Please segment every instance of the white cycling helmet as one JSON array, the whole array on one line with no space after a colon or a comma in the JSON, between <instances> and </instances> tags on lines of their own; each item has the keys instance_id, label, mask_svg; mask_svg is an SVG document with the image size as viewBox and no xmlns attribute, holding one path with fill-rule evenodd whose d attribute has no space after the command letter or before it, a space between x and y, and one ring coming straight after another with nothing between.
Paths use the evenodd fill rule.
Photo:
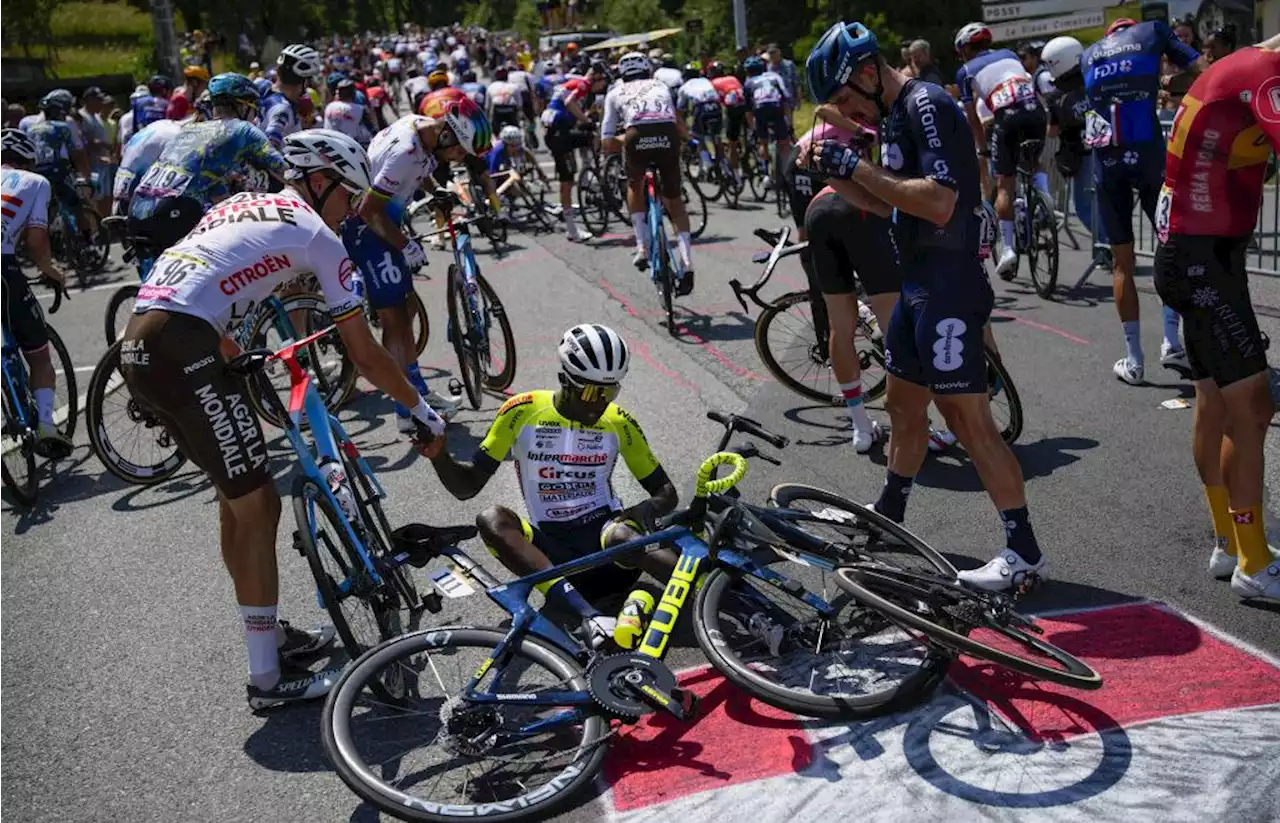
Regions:
<instances>
[{"instance_id":1,"label":"white cycling helmet","mask_svg":"<svg viewBox=\"0 0 1280 823\"><path fill-rule=\"evenodd\" d=\"M957 52L970 44L985 43L991 45L993 38L991 30L982 23L974 22L964 25L957 33L954 40L954 46Z\"/></svg>"},{"instance_id":2,"label":"white cycling helmet","mask_svg":"<svg viewBox=\"0 0 1280 823\"><path fill-rule=\"evenodd\" d=\"M507 125L502 128L499 135L499 139L506 145L522 145L523 141L523 134L519 127L512 125Z\"/></svg>"},{"instance_id":3,"label":"white cycling helmet","mask_svg":"<svg viewBox=\"0 0 1280 823\"><path fill-rule=\"evenodd\" d=\"M17 128L5 128L0 135L0 150L5 154L13 154L25 161L33 163L36 161L38 152L36 144L29 135Z\"/></svg>"},{"instance_id":4,"label":"white cycling helmet","mask_svg":"<svg viewBox=\"0 0 1280 823\"><path fill-rule=\"evenodd\" d=\"M323 68L321 56L316 50L304 44L292 44L285 47L280 53L277 59L277 66L300 77L307 78L319 76Z\"/></svg>"},{"instance_id":5,"label":"white cycling helmet","mask_svg":"<svg viewBox=\"0 0 1280 823\"><path fill-rule=\"evenodd\" d=\"M618 385L626 377L630 362L629 351L621 336L608 327L595 324L576 325L564 333L558 351L561 368L566 375L575 380L599 384Z\"/></svg>"},{"instance_id":6,"label":"white cycling helmet","mask_svg":"<svg viewBox=\"0 0 1280 823\"><path fill-rule=\"evenodd\" d=\"M297 176L320 170L329 169L337 173L347 184L352 193L363 193L371 188L370 164L366 151L350 137L338 131L327 129L309 129L286 136L283 141L283 157Z\"/></svg>"},{"instance_id":7,"label":"white cycling helmet","mask_svg":"<svg viewBox=\"0 0 1280 823\"><path fill-rule=\"evenodd\" d=\"M1057 80L1073 68L1078 68L1080 57L1083 51L1083 46L1075 37L1061 36L1052 39L1044 47L1041 52L1041 60L1047 66L1053 79Z\"/></svg>"},{"instance_id":8,"label":"white cycling helmet","mask_svg":"<svg viewBox=\"0 0 1280 823\"><path fill-rule=\"evenodd\" d=\"M618 63L618 75L625 80L630 80L650 77L652 70L650 62L644 55L638 52L630 52L622 56Z\"/></svg>"}]
</instances>

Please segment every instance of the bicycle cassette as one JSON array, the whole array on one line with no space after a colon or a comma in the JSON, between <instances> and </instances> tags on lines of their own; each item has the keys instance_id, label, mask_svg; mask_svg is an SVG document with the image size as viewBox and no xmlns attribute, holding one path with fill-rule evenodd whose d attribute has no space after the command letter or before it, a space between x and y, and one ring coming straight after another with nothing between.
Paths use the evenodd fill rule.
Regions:
<instances>
[{"instance_id":1,"label":"bicycle cassette","mask_svg":"<svg viewBox=\"0 0 1280 823\"><path fill-rule=\"evenodd\" d=\"M681 716L692 710L692 705L684 705L693 697L677 688L675 675L659 660L640 654L618 654L601 659L590 667L587 673L590 692L594 700L612 716L627 722L634 722L643 716L662 708Z\"/></svg>"}]
</instances>

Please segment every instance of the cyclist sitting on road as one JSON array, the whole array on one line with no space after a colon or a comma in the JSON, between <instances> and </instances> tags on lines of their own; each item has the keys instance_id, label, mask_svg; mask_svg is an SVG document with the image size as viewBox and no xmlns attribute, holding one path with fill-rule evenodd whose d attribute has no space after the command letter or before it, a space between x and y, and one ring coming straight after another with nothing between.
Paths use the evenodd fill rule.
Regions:
<instances>
[{"instance_id":1,"label":"cyclist sitting on road","mask_svg":"<svg viewBox=\"0 0 1280 823\"><path fill-rule=\"evenodd\" d=\"M1133 243L1133 203L1135 190L1143 212L1153 225L1165 165L1165 143L1157 113L1161 56L1193 74L1203 65L1196 51L1183 43L1163 21L1136 22L1124 17L1112 23L1104 37L1085 50L1079 61L1091 110L1086 114L1085 144L1094 150L1095 183L1100 221L1104 224L1113 254L1113 295L1124 333L1127 355L1114 363L1113 372L1120 381L1136 386L1143 382L1145 362L1140 333L1140 306L1133 277L1136 261ZM1161 365L1184 374L1188 369L1188 360L1179 339L1179 317L1169 306L1164 307Z\"/></svg>"},{"instance_id":2,"label":"cyclist sitting on road","mask_svg":"<svg viewBox=\"0 0 1280 823\"><path fill-rule=\"evenodd\" d=\"M409 114L375 136L369 149L373 185L357 211L342 227L342 237L348 251L365 280L370 308L377 310L384 343L421 394L448 419L457 413L457 398L431 393L419 369L409 306L413 272L426 263L426 253L419 242L407 236L401 227L408 204L418 189L436 189L434 176L437 166L484 154L492 140L487 119L470 100L465 97L448 105L439 119ZM411 431L413 426L406 403L394 406L400 431Z\"/></svg>"},{"instance_id":3,"label":"cyclist sitting on road","mask_svg":"<svg viewBox=\"0 0 1280 823\"><path fill-rule=\"evenodd\" d=\"M1039 101L1034 80L1014 53L1007 49L992 49L992 32L980 23L970 23L960 29L955 38L956 52L965 62L957 72L956 82L975 141L980 146L984 145L984 128L975 101L982 99L994 116L989 147L978 152L984 158L994 155L997 191L995 204L1003 247L996 270L1001 279L1012 280L1016 273L1018 258L1015 248L1014 191L1021 143L1032 140L1045 141L1048 116ZM1047 174L1037 166L1033 184L1052 201Z\"/></svg>"},{"instance_id":4,"label":"cyclist sitting on road","mask_svg":"<svg viewBox=\"0 0 1280 823\"><path fill-rule=\"evenodd\" d=\"M630 366L629 348L616 332L602 325L582 324L565 331L559 346L559 390L531 391L514 396L502 406L471 463L457 462L443 446L443 438L425 449L444 487L461 500L478 495L512 449L528 515L527 521L507 506L490 506L475 519L485 544L513 574L527 575L635 538L652 529L657 518L672 511L678 502L677 491L651 450L638 423L631 415L613 403ZM575 575L573 584L563 577L537 585L549 601L591 620L593 632L610 637L615 620L602 616L589 601L613 594L625 594L638 578L639 570L616 564ZM611 477L619 454L650 497L626 509L612 491ZM666 548L628 558L628 562L664 581L674 568L676 553Z\"/></svg>"},{"instance_id":5,"label":"cyclist sitting on road","mask_svg":"<svg viewBox=\"0 0 1280 823\"><path fill-rule=\"evenodd\" d=\"M791 132L787 117L787 111L792 102L784 80L774 72L768 71L764 60L757 55L747 59L744 64L747 79L743 86L759 148L759 167L768 171L763 180L767 188L771 183L771 177L777 173L768 152L768 144L771 140L777 143L778 157L785 160L791 148Z\"/></svg>"},{"instance_id":6,"label":"cyclist sitting on road","mask_svg":"<svg viewBox=\"0 0 1280 823\"><path fill-rule=\"evenodd\" d=\"M163 423L185 456L206 472L218 490L221 550L240 604L249 664L248 702L257 709L326 695L339 673L338 668L313 673L290 665L300 657L319 651L333 641L333 627L305 632L278 620L278 573L275 548L281 504L268 467L266 446L258 420L245 399L243 379L226 372L219 342L245 304L262 300L278 287L307 272L315 275L348 355L366 379L398 401L412 406L418 439L428 441L444 432L444 423L419 396L394 358L375 341L364 319L353 266L334 230L351 209L351 201L370 188L368 160L363 149L344 134L314 129L287 136L283 145L289 183L277 194L245 192L223 202L206 214L191 235L157 259L155 276L142 286L122 343L121 369L133 398Z\"/></svg>"},{"instance_id":7,"label":"cyclist sitting on road","mask_svg":"<svg viewBox=\"0 0 1280 823\"><path fill-rule=\"evenodd\" d=\"M184 126L140 180L130 203L128 233L138 239L138 260L149 260L188 234L209 207L238 191L266 190L265 176L283 177L284 160L264 133L251 124L260 102L255 87L243 74L223 73L210 80L211 119ZM150 267L142 266L145 280Z\"/></svg>"},{"instance_id":8,"label":"cyclist sitting on road","mask_svg":"<svg viewBox=\"0 0 1280 823\"><path fill-rule=\"evenodd\" d=\"M487 158L489 176L496 182L501 178L502 182L497 185L496 193L501 197L517 180L516 175L511 174L512 170L518 173L528 165L523 144L523 134L517 125L506 125L499 134L499 139L493 143Z\"/></svg>"},{"instance_id":9,"label":"cyclist sitting on road","mask_svg":"<svg viewBox=\"0 0 1280 823\"><path fill-rule=\"evenodd\" d=\"M726 115L726 127L725 134L728 141L728 150L730 167L736 178L740 167L739 154L742 129L748 109L744 88L738 78L726 72L724 65L717 60L707 66L707 76L718 93Z\"/></svg>"},{"instance_id":10,"label":"cyclist sitting on road","mask_svg":"<svg viewBox=\"0 0 1280 823\"><path fill-rule=\"evenodd\" d=\"M658 193L677 231L678 250L685 270L684 277L677 286L677 293L682 296L690 294L694 287L692 248L689 218L681 196L680 139L679 125L667 86L650 76L650 63L642 53L630 52L619 60L619 74L623 82L611 89L606 96L601 131L604 152L609 153L624 150L624 164L627 177L627 203L635 231L636 251L633 262L640 271L647 267L649 238L646 208L645 177L649 166L657 167L661 189ZM620 128L624 137L615 137Z\"/></svg>"},{"instance_id":11,"label":"cyclist sitting on road","mask_svg":"<svg viewBox=\"0 0 1280 823\"><path fill-rule=\"evenodd\" d=\"M806 62L808 84L818 102L832 102L843 116L878 125L884 167L862 162L856 150L833 140L816 145L815 163L843 196L881 202L898 211L894 229L903 286L886 332L887 407L892 425L886 481L874 509L901 523L911 486L925 456L929 434L927 408L933 401L967 450L1001 517L1007 549L976 571L961 573L967 584L997 590L1024 584L1032 574L1044 577L1048 568L1030 525L1020 467L992 418L983 335L995 299L979 254L984 221L974 137L957 106L941 87L905 76L880 58L876 36L860 23L837 23L822 36Z\"/></svg>"},{"instance_id":12,"label":"cyclist sitting on road","mask_svg":"<svg viewBox=\"0 0 1280 823\"><path fill-rule=\"evenodd\" d=\"M547 147L552 155L559 184L561 205L566 237L570 242L583 242L591 239L591 233L577 229L573 215L573 187L576 175L575 152L591 145L593 137L591 130L593 125L586 112L591 108L595 95L604 93L608 82L607 69L601 64L592 69L586 77L570 76L554 90L548 103L541 116L541 122L546 129L545 138Z\"/></svg>"},{"instance_id":13,"label":"cyclist sitting on road","mask_svg":"<svg viewBox=\"0 0 1280 823\"><path fill-rule=\"evenodd\" d=\"M56 374L51 358L43 311L29 287L16 256L18 241L25 230L25 253L46 279L61 288L66 276L53 264L47 228L51 187L48 180L30 170L38 158L38 149L31 137L18 129L5 128L0 136L0 192L5 206L0 210L2 225L3 318L5 326L20 348L28 365L30 383L37 410L37 453L46 458L62 458L70 453L73 444L55 425Z\"/></svg>"},{"instance_id":14,"label":"cyclist sitting on road","mask_svg":"<svg viewBox=\"0 0 1280 823\"><path fill-rule=\"evenodd\" d=\"M262 130L277 148L282 145L284 137L302 130L299 115L300 100L307 94L307 79L319 77L324 66L320 54L312 48L303 44L292 44L283 49L277 59L277 77L269 92L262 96L260 103Z\"/></svg>"}]
</instances>

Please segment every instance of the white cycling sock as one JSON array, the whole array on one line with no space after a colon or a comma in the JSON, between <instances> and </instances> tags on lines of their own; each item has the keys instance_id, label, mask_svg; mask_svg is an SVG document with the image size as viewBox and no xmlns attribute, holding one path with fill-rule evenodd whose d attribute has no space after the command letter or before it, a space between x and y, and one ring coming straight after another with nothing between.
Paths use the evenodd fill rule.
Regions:
<instances>
[{"instance_id":1,"label":"white cycling sock","mask_svg":"<svg viewBox=\"0 0 1280 823\"><path fill-rule=\"evenodd\" d=\"M1015 246L1015 237L1014 224L1012 220L1006 220L1000 219L999 224L1002 241L1005 249L1013 250Z\"/></svg>"},{"instance_id":2,"label":"white cycling sock","mask_svg":"<svg viewBox=\"0 0 1280 823\"><path fill-rule=\"evenodd\" d=\"M643 212L631 213L631 218L635 235L636 243L636 248L642 250L646 247L648 231L647 224L647 215Z\"/></svg>"},{"instance_id":3,"label":"white cycling sock","mask_svg":"<svg viewBox=\"0 0 1280 823\"><path fill-rule=\"evenodd\" d=\"M577 230L571 208L565 208L563 213L566 235L570 236L574 236L577 234Z\"/></svg>"},{"instance_id":4,"label":"white cycling sock","mask_svg":"<svg viewBox=\"0 0 1280 823\"><path fill-rule=\"evenodd\" d=\"M250 681L260 688L272 688L278 681L280 676L276 634L278 606L242 606L240 608L242 618L249 664Z\"/></svg>"},{"instance_id":5,"label":"white cycling sock","mask_svg":"<svg viewBox=\"0 0 1280 823\"><path fill-rule=\"evenodd\" d=\"M678 249L685 270L693 269L691 241L691 236L689 232L680 232L678 235Z\"/></svg>"},{"instance_id":6,"label":"white cycling sock","mask_svg":"<svg viewBox=\"0 0 1280 823\"><path fill-rule=\"evenodd\" d=\"M39 423L53 424L53 417L55 398L55 389L51 388L38 388L33 391L37 409Z\"/></svg>"}]
</instances>

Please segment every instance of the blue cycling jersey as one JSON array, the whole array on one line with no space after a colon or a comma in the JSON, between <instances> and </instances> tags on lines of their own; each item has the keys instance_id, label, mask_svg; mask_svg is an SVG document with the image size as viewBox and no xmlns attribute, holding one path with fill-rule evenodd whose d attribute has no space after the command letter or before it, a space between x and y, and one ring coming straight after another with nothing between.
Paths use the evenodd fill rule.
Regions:
<instances>
[{"instance_id":1,"label":"blue cycling jersey","mask_svg":"<svg viewBox=\"0 0 1280 823\"><path fill-rule=\"evenodd\" d=\"M283 138L300 130L300 125L295 105L283 93L273 90L262 97L260 104L260 121L262 130L276 147L281 147Z\"/></svg>"},{"instance_id":2,"label":"blue cycling jersey","mask_svg":"<svg viewBox=\"0 0 1280 823\"><path fill-rule=\"evenodd\" d=\"M65 175L69 167L70 150L77 148L73 129L66 121L41 119L26 124L23 130L30 136L35 145L37 153L35 170L47 177L55 173Z\"/></svg>"},{"instance_id":3,"label":"blue cycling jersey","mask_svg":"<svg viewBox=\"0 0 1280 823\"><path fill-rule=\"evenodd\" d=\"M488 171L490 175L494 175L511 167L511 161L506 152L504 142L500 140L494 140L487 157L487 161Z\"/></svg>"},{"instance_id":4,"label":"blue cycling jersey","mask_svg":"<svg viewBox=\"0 0 1280 823\"><path fill-rule=\"evenodd\" d=\"M951 218L943 227L901 211L896 214L895 234L902 259L904 281L927 282L935 275L945 275L955 270L981 271L980 267L939 265L954 260L977 261L981 223L980 210L981 189L978 162L972 132L964 116L946 91L934 84L912 79L902 89L880 131L882 165L899 176L929 178L956 192L957 202Z\"/></svg>"},{"instance_id":5,"label":"blue cycling jersey","mask_svg":"<svg viewBox=\"0 0 1280 823\"><path fill-rule=\"evenodd\" d=\"M239 120L213 120L187 125L171 140L138 184L130 209L131 216L140 220L151 215L160 200L175 197L187 197L201 202L206 208L240 189L263 190L257 186L249 186L244 173L252 169L282 175L285 167L283 157L272 146L264 133L249 123Z\"/></svg>"},{"instance_id":6,"label":"blue cycling jersey","mask_svg":"<svg viewBox=\"0 0 1280 823\"><path fill-rule=\"evenodd\" d=\"M468 83L462 83L459 87L465 94L483 110L486 102L486 88L485 84L477 82L470 82Z\"/></svg>"},{"instance_id":7,"label":"blue cycling jersey","mask_svg":"<svg viewBox=\"0 0 1280 823\"><path fill-rule=\"evenodd\" d=\"M132 110L134 117L134 128L135 132L159 120L165 119L168 106L168 100L159 96L147 95L132 101Z\"/></svg>"},{"instance_id":8,"label":"blue cycling jersey","mask_svg":"<svg viewBox=\"0 0 1280 823\"><path fill-rule=\"evenodd\" d=\"M1163 140L1157 113L1161 59L1165 55L1176 65L1185 68L1198 59L1199 54L1179 40L1167 24L1159 20L1140 23L1123 29L1097 42L1084 51L1079 61L1091 109L1104 120L1110 131L1109 144L1100 137L1090 142L1093 147L1109 146L1143 148L1163 147ZM1096 134L1099 129L1089 128L1086 135Z\"/></svg>"},{"instance_id":9,"label":"blue cycling jersey","mask_svg":"<svg viewBox=\"0 0 1280 823\"><path fill-rule=\"evenodd\" d=\"M747 100L754 111L765 106L780 107L791 99L786 83L779 75L771 71L767 71L760 75L748 77L743 85L744 92Z\"/></svg>"}]
</instances>

